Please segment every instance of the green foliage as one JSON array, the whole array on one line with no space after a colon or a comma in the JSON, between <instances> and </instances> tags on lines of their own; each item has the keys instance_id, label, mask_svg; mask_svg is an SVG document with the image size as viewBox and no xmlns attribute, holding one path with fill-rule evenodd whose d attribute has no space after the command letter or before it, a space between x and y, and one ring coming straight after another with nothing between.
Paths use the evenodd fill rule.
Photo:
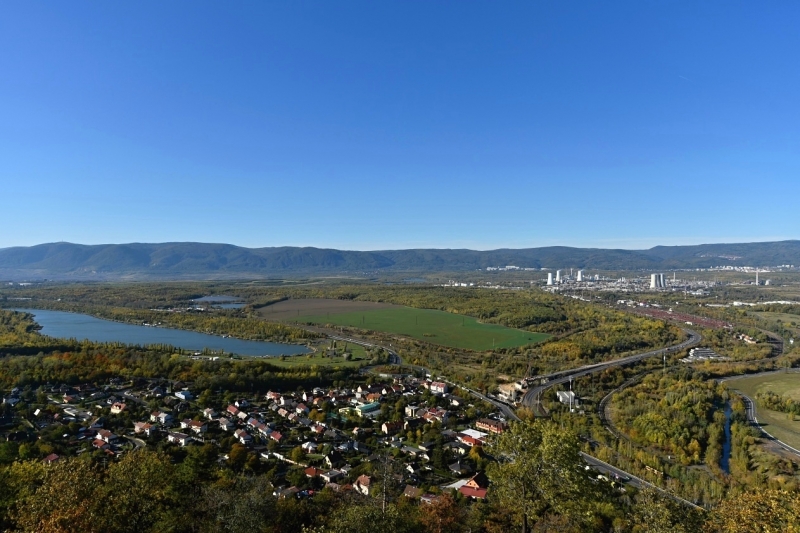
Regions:
<instances>
[{"instance_id":1,"label":"green foliage","mask_svg":"<svg viewBox=\"0 0 800 533\"><path fill-rule=\"evenodd\" d=\"M627 428L628 435L635 443L660 449L665 455L673 456L678 463L688 465L701 463L708 456L719 457L724 419L716 419L714 414L721 410L728 393L723 388L710 381L704 381L704 376L694 373L688 368L668 373L654 372L645 377L641 382L614 395L612 403L613 420L617 427Z\"/></svg>"},{"instance_id":2,"label":"green foliage","mask_svg":"<svg viewBox=\"0 0 800 533\"><path fill-rule=\"evenodd\" d=\"M758 392L755 398L759 406L776 411L787 413L795 415L800 415L800 403L789 397L775 393L771 391Z\"/></svg>"},{"instance_id":3,"label":"green foliage","mask_svg":"<svg viewBox=\"0 0 800 533\"><path fill-rule=\"evenodd\" d=\"M516 515L525 532L528 521L535 522L550 514L564 515L580 521L589 519L590 502L598 496L586 473L580 467L581 462L577 435L550 422L535 421L512 424L509 430L496 437L491 443L488 451L499 461L490 466L487 473L491 481L491 496L510 513Z\"/></svg>"},{"instance_id":4,"label":"green foliage","mask_svg":"<svg viewBox=\"0 0 800 533\"><path fill-rule=\"evenodd\" d=\"M796 533L800 532L800 492L771 489L743 493L722 503L719 507L714 510L710 518L705 525L704 531L708 533Z\"/></svg>"},{"instance_id":5,"label":"green foliage","mask_svg":"<svg viewBox=\"0 0 800 533\"><path fill-rule=\"evenodd\" d=\"M684 506L652 489L647 489L636 495L636 505L634 509L632 524L632 532L637 533L691 533L699 530L702 524L703 516L696 509L688 509Z\"/></svg>"},{"instance_id":6,"label":"green foliage","mask_svg":"<svg viewBox=\"0 0 800 533\"><path fill-rule=\"evenodd\" d=\"M337 325L404 335L440 345L477 351L482 351L497 348L506 348L536 343L546 339L548 335L515 329L496 324L483 323L472 317L466 317L437 310L395 307L373 311L341 313L321 316L300 316L297 320L301 322Z\"/></svg>"}]
</instances>

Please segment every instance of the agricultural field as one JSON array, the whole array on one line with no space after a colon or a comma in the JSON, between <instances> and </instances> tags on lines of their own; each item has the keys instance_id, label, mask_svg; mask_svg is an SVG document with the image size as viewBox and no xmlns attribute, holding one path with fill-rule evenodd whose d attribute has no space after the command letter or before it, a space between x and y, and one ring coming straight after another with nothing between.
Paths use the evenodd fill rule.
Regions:
<instances>
[{"instance_id":1,"label":"agricultural field","mask_svg":"<svg viewBox=\"0 0 800 533\"><path fill-rule=\"evenodd\" d=\"M305 300L289 300L260 309L258 313L265 318L295 322L353 327L401 335L443 346L478 351L490 350L494 348L510 348L546 340L549 335L504 327L500 325L482 323L471 317L434 310L417 309L408 307L378 303L354 301L309 299Z\"/></svg>"},{"instance_id":2,"label":"agricultural field","mask_svg":"<svg viewBox=\"0 0 800 533\"><path fill-rule=\"evenodd\" d=\"M275 303L258 309L258 314L264 318L271 320L284 321L297 320L301 317L314 316L325 316L343 313L362 312L369 312L392 308L403 308L401 306L385 303L334 299L314 298L291 299Z\"/></svg>"},{"instance_id":3,"label":"agricultural field","mask_svg":"<svg viewBox=\"0 0 800 533\"><path fill-rule=\"evenodd\" d=\"M790 397L796 401L800 402L800 373L792 372L779 372L732 380L727 383L730 388L741 391L752 399L755 399L756 394L769 391L782 395ZM757 418L764 429L790 446L800 449L800 418L793 422L791 414L774 411L757 406Z\"/></svg>"}]
</instances>

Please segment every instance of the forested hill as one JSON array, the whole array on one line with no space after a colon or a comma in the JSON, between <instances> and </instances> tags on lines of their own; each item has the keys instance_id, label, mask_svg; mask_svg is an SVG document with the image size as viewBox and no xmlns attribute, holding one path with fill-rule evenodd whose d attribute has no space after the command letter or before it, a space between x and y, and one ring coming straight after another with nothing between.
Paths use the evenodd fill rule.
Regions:
<instances>
[{"instance_id":1,"label":"forested hill","mask_svg":"<svg viewBox=\"0 0 800 533\"><path fill-rule=\"evenodd\" d=\"M68 243L56 243L0 249L0 279L16 280L37 278L70 279L224 278L394 271L411 271L426 272L470 270L509 265L532 268L581 268L602 270L692 268L727 265L772 266L784 264L800 265L800 240L778 242L656 247L646 250L624 250L553 247L480 251L461 249L426 249L371 251L348 251L302 247L245 248L224 244L186 243L83 245Z\"/></svg>"}]
</instances>

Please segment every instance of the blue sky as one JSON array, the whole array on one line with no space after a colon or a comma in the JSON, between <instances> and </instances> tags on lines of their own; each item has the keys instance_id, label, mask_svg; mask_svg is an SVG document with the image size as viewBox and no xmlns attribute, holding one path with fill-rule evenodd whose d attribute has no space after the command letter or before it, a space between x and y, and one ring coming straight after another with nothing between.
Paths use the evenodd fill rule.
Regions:
<instances>
[{"instance_id":1,"label":"blue sky","mask_svg":"<svg viewBox=\"0 0 800 533\"><path fill-rule=\"evenodd\" d=\"M355 249L433 247L482 249L552 245L636 248L656 245L800 238L800 133L799 4L787 2L641 2L138 2L5 2L0 9L0 247L66 241L82 243L196 241L256 246L301 245Z\"/></svg>"}]
</instances>

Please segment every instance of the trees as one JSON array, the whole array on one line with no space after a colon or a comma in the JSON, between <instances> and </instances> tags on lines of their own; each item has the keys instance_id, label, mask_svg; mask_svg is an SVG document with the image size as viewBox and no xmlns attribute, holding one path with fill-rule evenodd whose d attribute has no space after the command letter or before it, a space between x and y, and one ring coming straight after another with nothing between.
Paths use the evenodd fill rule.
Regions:
<instances>
[{"instance_id":1,"label":"trees","mask_svg":"<svg viewBox=\"0 0 800 533\"><path fill-rule=\"evenodd\" d=\"M800 532L800 492L791 492L780 490L768 489L755 492L747 492L724 501L714 509L710 518L705 524L704 531L708 533L796 533Z\"/></svg>"},{"instance_id":2,"label":"trees","mask_svg":"<svg viewBox=\"0 0 800 533\"><path fill-rule=\"evenodd\" d=\"M396 505L390 504L383 510L372 502L357 505L354 501L347 504L339 507L332 515L326 528L321 531L328 533L372 533L377 532L410 533L415 531L416 519L407 507L402 513Z\"/></svg>"},{"instance_id":3,"label":"trees","mask_svg":"<svg viewBox=\"0 0 800 533\"><path fill-rule=\"evenodd\" d=\"M691 510L672 500L662 496L656 491L652 489L646 489L637 495L633 516L633 531L644 533L687 533L699 530L701 518L696 511Z\"/></svg>"},{"instance_id":4,"label":"trees","mask_svg":"<svg viewBox=\"0 0 800 533\"><path fill-rule=\"evenodd\" d=\"M431 504L421 506L419 511L420 521L429 533L458 533L463 530L461 526L465 514L464 510L459 507L457 503L450 494L442 494L436 501Z\"/></svg>"},{"instance_id":5,"label":"trees","mask_svg":"<svg viewBox=\"0 0 800 533\"><path fill-rule=\"evenodd\" d=\"M104 530L96 520L97 505L92 496L100 485L100 477L97 469L90 461L74 459L56 462L46 470L41 486L36 490L19 501L12 513L12 518L16 523L18 529L24 532L48 533L95 532L99 533Z\"/></svg>"},{"instance_id":6,"label":"trees","mask_svg":"<svg viewBox=\"0 0 800 533\"><path fill-rule=\"evenodd\" d=\"M146 531L151 530L165 509L173 503L170 488L173 482L174 468L169 457L163 454L150 452L127 453L119 462L110 464L102 483L97 489L92 500L102 504L96 523L102 531L109 532Z\"/></svg>"},{"instance_id":7,"label":"trees","mask_svg":"<svg viewBox=\"0 0 800 533\"><path fill-rule=\"evenodd\" d=\"M581 521L590 518L588 505L595 491L582 468L577 437L568 430L563 430L551 422L539 421L513 423L509 430L495 438L489 448L490 453L498 459L498 463L491 465L487 472L491 481L490 494L503 507L515 516L524 533L529 532L529 522L534 522L549 514L565 515Z\"/></svg>"}]
</instances>

